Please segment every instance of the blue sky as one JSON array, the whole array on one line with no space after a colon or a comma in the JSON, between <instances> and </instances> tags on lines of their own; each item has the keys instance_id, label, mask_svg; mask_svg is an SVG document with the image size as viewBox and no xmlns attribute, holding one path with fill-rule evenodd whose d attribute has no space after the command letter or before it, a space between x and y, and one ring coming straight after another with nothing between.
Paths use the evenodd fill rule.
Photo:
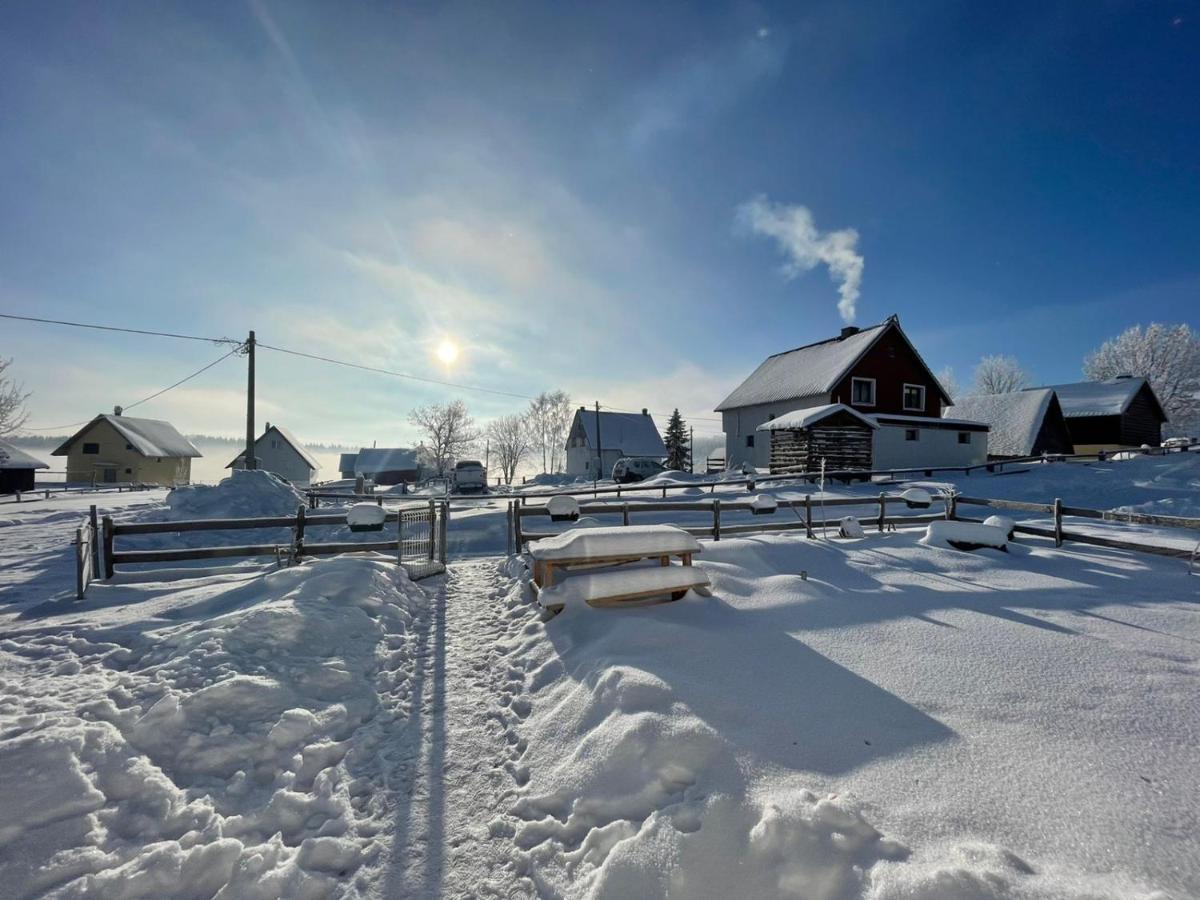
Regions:
<instances>
[{"instance_id":1,"label":"blue sky","mask_svg":"<svg viewBox=\"0 0 1200 900\"><path fill-rule=\"evenodd\" d=\"M525 395L561 387L581 402L666 411L677 404L707 431L712 407L767 354L831 335L841 326L838 284L823 261L790 273L781 246L737 213L751 200L809 210L820 236L856 231L851 250L864 263L855 320L868 325L895 312L934 369L952 365L962 382L983 353L1014 353L1045 383L1076 379L1084 353L1133 322L1200 320L1200 6L1192 2L1080 3L543 4L415 3L7 4L0 13L0 311L238 337L252 327L268 343ZM0 352L35 393L33 426L67 423L153 392L221 355L219 347L0 322ZM400 443L413 437L404 417L412 406L461 396L482 419L518 408L522 400L450 390L260 353L260 413L313 440ZM193 431L239 434L244 366L236 358L138 410ZM453 367L436 361L431 350L448 335L464 348Z\"/></svg>"}]
</instances>

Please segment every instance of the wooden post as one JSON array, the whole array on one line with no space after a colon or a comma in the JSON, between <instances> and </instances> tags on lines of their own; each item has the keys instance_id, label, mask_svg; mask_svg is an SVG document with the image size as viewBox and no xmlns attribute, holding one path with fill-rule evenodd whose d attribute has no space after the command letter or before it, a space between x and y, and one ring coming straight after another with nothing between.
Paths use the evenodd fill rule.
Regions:
<instances>
[{"instance_id":1,"label":"wooden post","mask_svg":"<svg viewBox=\"0 0 1200 900\"><path fill-rule=\"evenodd\" d=\"M662 498L665 500L667 496L667 487L664 485L662 489Z\"/></svg>"},{"instance_id":2,"label":"wooden post","mask_svg":"<svg viewBox=\"0 0 1200 900\"><path fill-rule=\"evenodd\" d=\"M295 555L297 562L303 553L304 548L306 517L306 511L304 506L300 505L297 510L295 549Z\"/></svg>"},{"instance_id":3,"label":"wooden post","mask_svg":"<svg viewBox=\"0 0 1200 900\"><path fill-rule=\"evenodd\" d=\"M522 551L523 543L522 527L521 523L520 506L517 506L514 510L514 526L515 548L515 554L520 555Z\"/></svg>"},{"instance_id":4,"label":"wooden post","mask_svg":"<svg viewBox=\"0 0 1200 900\"><path fill-rule=\"evenodd\" d=\"M810 539L814 537L813 526L812 509L811 494L805 494L805 511L806 537Z\"/></svg>"},{"instance_id":5,"label":"wooden post","mask_svg":"<svg viewBox=\"0 0 1200 900\"><path fill-rule=\"evenodd\" d=\"M513 539L513 530L512 526L513 510L513 503L510 499L506 506L506 555L511 555L511 551Z\"/></svg>"},{"instance_id":6,"label":"wooden post","mask_svg":"<svg viewBox=\"0 0 1200 900\"><path fill-rule=\"evenodd\" d=\"M111 516L105 515L102 520L103 526L103 555L105 579L111 579L114 574L114 564L113 560L114 548L114 541L113 524Z\"/></svg>"},{"instance_id":7,"label":"wooden post","mask_svg":"<svg viewBox=\"0 0 1200 900\"><path fill-rule=\"evenodd\" d=\"M435 501L431 498L428 502L429 528L429 545L428 558L431 562L435 560L435 553L436 513L436 506Z\"/></svg>"},{"instance_id":8,"label":"wooden post","mask_svg":"<svg viewBox=\"0 0 1200 900\"><path fill-rule=\"evenodd\" d=\"M952 520L957 518L957 496L951 492L945 502L945 518L948 520Z\"/></svg>"},{"instance_id":9,"label":"wooden post","mask_svg":"<svg viewBox=\"0 0 1200 900\"><path fill-rule=\"evenodd\" d=\"M1062 510L1063 505L1061 498L1056 498L1053 503L1054 523L1054 538L1056 547L1061 547L1063 543Z\"/></svg>"},{"instance_id":10,"label":"wooden post","mask_svg":"<svg viewBox=\"0 0 1200 900\"><path fill-rule=\"evenodd\" d=\"M623 526L627 526L630 524L629 513L629 506L628 502L622 503L622 508Z\"/></svg>"},{"instance_id":11,"label":"wooden post","mask_svg":"<svg viewBox=\"0 0 1200 900\"><path fill-rule=\"evenodd\" d=\"M86 530L83 526L76 529L75 549L76 563L76 577L77 599L83 599L85 591L84 569L87 557L91 550L85 546L84 535Z\"/></svg>"},{"instance_id":12,"label":"wooden post","mask_svg":"<svg viewBox=\"0 0 1200 900\"><path fill-rule=\"evenodd\" d=\"M95 505L91 505L89 511L90 542L93 556L93 573L100 572L100 556L99 535L97 521L97 509Z\"/></svg>"},{"instance_id":13,"label":"wooden post","mask_svg":"<svg viewBox=\"0 0 1200 900\"><path fill-rule=\"evenodd\" d=\"M444 566L447 561L447 542L449 511L449 501L447 500L442 502L438 531L439 560Z\"/></svg>"},{"instance_id":14,"label":"wooden post","mask_svg":"<svg viewBox=\"0 0 1200 900\"><path fill-rule=\"evenodd\" d=\"M256 470L257 464L254 453L255 431L255 333L252 329L244 346L246 350L248 362L247 381L246 443L244 469L249 470Z\"/></svg>"},{"instance_id":15,"label":"wooden post","mask_svg":"<svg viewBox=\"0 0 1200 900\"><path fill-rule=\"evenodd\" d=\"M713 531L714 541L720 541L720 506L721 504L719 499L714 499L713 504Z\"/></svg>"},{"instance_id":16,"label":"wooden post","mask_svg":"<svg viewBox=\"0 0 1200 900\"><path fill-rule=\"evenodd\" d=\"M886 492L881 492L879 497L878 531L882 534L885 530L886 508Z\"/></svg>"}]
</instances>

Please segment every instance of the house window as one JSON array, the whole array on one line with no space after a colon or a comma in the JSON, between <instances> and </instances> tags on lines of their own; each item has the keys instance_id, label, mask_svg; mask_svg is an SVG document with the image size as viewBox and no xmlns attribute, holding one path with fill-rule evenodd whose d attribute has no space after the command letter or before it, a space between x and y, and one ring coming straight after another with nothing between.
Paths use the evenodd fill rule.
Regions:
<instances>
[{"instance_id":1,"label":"house window","mask_svg":"<svg viewBox=\"0 0 1200 900\"><path fill-rule=\"evenodd\" d=\"M132 450L134 449L132 444L130 443L126 443L125 448L127 450Z\"/></svg>"},{"instance_id":2,"label":"house window","mask_svg":"<svg viewBox=\"0 0 1200 900\"><path fill-rule=\"evenodd\" d=\"M82 447L82 453L86 455L98 455L100 451L98 443L84 443Z\"/></svg>"},{"instance_id":3,"label":"house window","mask_svg":"<svg viewBox=\"0 0 1200 900\"><path fill-rule=\"evenodd\" d=\"M755 435L751 434L746 436L746 448L753 448L755 445Z\"/></svg>"},{"instance_id":4,"label":"house window","mask_svg":"<svg viewBox=\"0 0 1200 900\"><path fill-rule=\"evenodd\" d=\"M852 404L866 406L875 406L875 393L876 383L874 378L852 378Z\"/></svg>"},{"instance_id":5,"label":"house window","mask_svg":"<svg viewBox=\"0 0 1200 900\"><path fill-rule=\"evenodd\" d=\"M971 436L970 432L958 432L958 444L971 444Z\"/></svg>"},{"instance_id":6,"label":"house window","mask_svg":"<svg viewBox=\"0 0 1200 900\"><path fill-rule=\"evenodd\" d=\"M903 389L903 409L913 411L924 411L925 407L925 387L920 385L904 384Z\"/></svg>"},{"instance_id":7,"label":"house window","mask_svg":"<svg viewBox=\"0 0 1200 900\"><path fill-rule=\"evenodd\" d=\"M132 474L132 469L130 468L126 468L125 470L125 474Z\"/></svg>"},{"instance_id":8,"label":"house window","mask_svg":"<svg viewBox=\"0 0 1200 900\"><path fill-rule=\"evenodd\" d=\"M905 441L919 441L919 429L905 429Z\"/></svg>"}]
</instances>

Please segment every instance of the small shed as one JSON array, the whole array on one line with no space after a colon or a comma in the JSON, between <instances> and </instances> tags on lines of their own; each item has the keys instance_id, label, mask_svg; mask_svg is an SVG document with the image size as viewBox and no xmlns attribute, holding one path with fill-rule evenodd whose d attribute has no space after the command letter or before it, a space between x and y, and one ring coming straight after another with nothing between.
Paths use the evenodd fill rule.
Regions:
<instances>
[{"instance_id":1,"label":"small shed","mask_svg":"<svg viewBox=\"0 0 1200 900\"><path fill-rule=\"evenodd\" d=\"M1050 385L1057 395L1077 453L1090 453L1144 445L1157 446L1161 444L1162 424L1167 421L1166 413L1146 378L1124 375L1105 381Z\"/></svg>"},{"instance_id":2,"label":"small shed","mask_svg":"<svg viewBox=\"0 0 1200 900\"><path fill-rule=\"evenodd\" d=\"M819 470L823 458L827 469L833 471L857 469L868 470L872 468L874 449L874 434L878 426L873 420L843 404L836 403L785 413L759 426L757 430L770 436L769 467L772 474L807 472Z\"/></svg>"},{"instance_id":3,"label":"small shed","mask_svg":"<svg viewBox=\"0 0 1200 900\"><path fill-rule=\"evenodd\" d=\"M1061 407L1054 390L1047 388L1041 388L1000 394L965 396L953 408L955 414L986 423L990 429L988 440L988 459L1000 459L1034 456L1046 453L1069 454L1074 452L1073 443Z\"/></svg>"},{"instance_id":4,"label":"small shed","mask_svg":"<svg viewBox=\"0 0 1200 900\"><path fill-rule=\"evenodd\" d=\"M361 475L372 480L377 485L383 486L404 483L413 483L419 479L420 471L420 459L416 450L408 448L362 448L356 456L353 473L354 477Z\"/></svg>"},{"instance_id":5,"label":"small shed","mask_svg":"<svg viewBox=\"0 0 1200 900\"><path fill-rule=\"evenodd\" d=\"M36 470L49 468L48 464L19 449L5 441L0 441L0 494L11 494L34 489Z\"/></svg>"}]
</instances>

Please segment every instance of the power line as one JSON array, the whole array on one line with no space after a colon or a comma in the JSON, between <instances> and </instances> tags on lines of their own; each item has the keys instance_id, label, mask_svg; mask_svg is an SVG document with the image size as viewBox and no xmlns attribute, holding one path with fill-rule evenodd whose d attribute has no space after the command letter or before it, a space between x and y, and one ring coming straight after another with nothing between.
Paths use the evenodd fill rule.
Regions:
<instances>
[{"instance_id":1,"label":"power line","mask_svg":"<svg viewBox=\"0 0 1200 900\"><path fill-rule=\"evenodd\" d=\"M157 331L128 328L90 323L85 323L0 313L0 318L37 323L59 325L97 330L135 334L147 336L156 336L216 343L235 344L242 345L242 341L226 337L216 338Z\"/></svg>"},{"instance_id":2,"label":"power line","mask_svg":"<svg viewBox=\"0 0 1200 900\"><path fill-rule=\"evenodd\" d=\"M534 400L534 397L506 391L422 377L402 372L345 361L309 353L287 349L258 342L257 347L296 356L375 373L383 374L425 383L465 390L479 392L525 400Z\"/></svg>"},{"instance_id":3,"label":"power line","mask_svg":"<svg viewBox=\"0 0 1200 900\"><path fill-rule=\"evenodd\" d=\"M241 350L241 346L239 345L207 365L176 382L154 393L131 404L122 407L123 412L154 399L202 374ZM64 425L32 428L26 427L22 430L31 431L53 431L61 429L70 428L85 424L92 419Z\"/></svg>"}]
</instances>

